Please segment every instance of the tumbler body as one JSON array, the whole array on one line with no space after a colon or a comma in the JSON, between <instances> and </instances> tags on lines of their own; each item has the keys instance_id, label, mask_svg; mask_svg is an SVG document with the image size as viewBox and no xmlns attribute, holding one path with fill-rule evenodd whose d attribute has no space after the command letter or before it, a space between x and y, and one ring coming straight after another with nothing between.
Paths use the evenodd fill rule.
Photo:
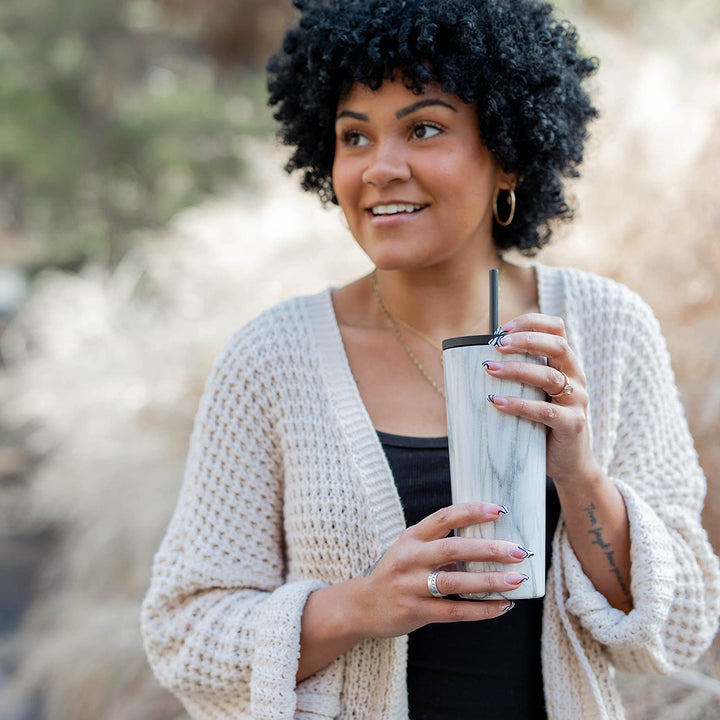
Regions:
<instances>
[{"instance_id":1,"label":"tumbler body","mask_svg":"<svg viewBox=\"0 0 720 720\"><path fill-rule=\"evenodd\" d=\"M545 363L544 358L520 354L500 354L491 343L493 336L470 336L443 341L443 354L448 424L449 454L453 503L480 501L505 505L510 511L495 521L457 529L456 534L463 537L508 540L535 553L520 564L504 564L493 562L459 562L460 569L474 572L513 571L526 573L531 578L512 591L475 593L462 596L471 599L521 599L542 597L545 593L546 476L545 471L546 425L507 414L493 407L487 398L493 394L539 400L545 399L543 391L535 387L493 377L487 373L482 364L485 360Z\"/></svg>"}]
</instances>

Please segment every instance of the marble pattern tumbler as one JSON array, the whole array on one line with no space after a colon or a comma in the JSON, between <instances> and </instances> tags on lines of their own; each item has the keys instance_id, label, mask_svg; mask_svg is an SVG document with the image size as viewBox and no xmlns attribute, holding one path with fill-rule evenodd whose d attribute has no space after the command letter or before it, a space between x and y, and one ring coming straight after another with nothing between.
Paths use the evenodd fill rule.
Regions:
<instances>
[{"instance_id":1,"label":"marble pattern tumbler","mask_svg":"<svg viewBox=\"0 0 720 720\"><path fill-rule=\"evenodd\" d=\"M459 569L473 572L510 571L524 572L531 578L512 591L475 593L462 596L471 599L521 599L542 597L545 593L546 474L545 469L546 429L544 425L503 413L492 406L487 397L493 394L542 400L545 394L538 388L490 376L482 365L485 360L516 361L544 363L545 359L522 354L500 354L492 344L492 334L447 339L443 343L443 354L448 427L450 470L453 503L480 501L505 505L510 511L495 521L457 529L455 534L464 537L508 540L535 553L519 565L484 562L459 562Z\"/></svg>"}]
</instances>

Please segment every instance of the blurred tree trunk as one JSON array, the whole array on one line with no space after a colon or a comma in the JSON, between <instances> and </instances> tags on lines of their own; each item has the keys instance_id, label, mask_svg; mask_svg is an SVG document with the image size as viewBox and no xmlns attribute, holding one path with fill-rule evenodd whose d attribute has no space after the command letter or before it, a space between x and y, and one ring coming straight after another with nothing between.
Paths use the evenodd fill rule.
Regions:
<instances>
[{"instance_id":1,"label":"blurred tree trunk","mask_svg":"<svg viewBox=\"0 0 720 720\"><path fill-rule=\"evenodd\" d=\"M209 50L217 60L221 71L237 63L254 65L263 64L278 47L284 31L297 15L289 0L214 0L210 3L199 0L161 0L166 8L173 13L199 20Z\"/></svg>"},{"instance_id":2,"label":"blurred tree trunk","mask_svg":"<svg viewBox=\"0 0 720 720\"><path fill-rule=\"evenodd\" d=\"M638 8L636 3L630 2L626 0L584 0L581 4L584 10L597 17L619 26L623 26L630 25L636 16Z\"/></svg>"}]
</instances>

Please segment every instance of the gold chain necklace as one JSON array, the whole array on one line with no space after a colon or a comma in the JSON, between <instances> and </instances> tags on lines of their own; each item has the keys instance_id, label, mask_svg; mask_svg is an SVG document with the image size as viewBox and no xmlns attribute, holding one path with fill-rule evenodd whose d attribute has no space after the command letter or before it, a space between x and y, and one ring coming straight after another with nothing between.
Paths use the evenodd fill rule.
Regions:
<instances>
[{"instance_id":1,"label":"gold chain necklace","mask_svg":"<svg viewBox=\"0 0 720 720\"><path fill-rule=\"evenodd\" d=\"M395 320L409 331L429 344L440 353L441 364L443 364L443 360L442 347L431 338L405 321L399 318ZM463 334L468 335L474 335L486 320L488 313L487 309L479 321ZM504 266L504 260L501 256L499 265L498 284L500 284L502 277Z\"/></svg>"},{"instance_id":2,"label":"gold chain necklace","mask_svg":"<svg viewBox=\"0 0 720 720\"><path fill-rule=\"evenodd\" d=\"M441 362L442 364L442 346L420 331L401 319L397 319L397 322L409 331L426 342L438 351L440 352ZM476 331L479 330L487 315L487 310L482 318L471 328L467 330L464 334L469 335L475 334Z\"/></svg>"},{"instance_id":3,"label":"gold chain necklace","mask_svg":"<svg viewBox=\"0 0 720 720\"><path fill-rule=\"evenodd\" d=\"M413 363L433 388L445 399L445 392L433 379L406 343L399 328L398 323L439 351L441 365L443 365L442 347L436 343L428 336L401 319L396 320L384 301L377 282L376 271L372 271L371 278L373 293L377 303L383 313L395 336ZM468 335L477 330L488 315L487 310L481 319L464 334ZM502 276L504 262L501 257L500 261L499 282Z\"/></svg>"},{"instance_id":4,"label":"gold chain necklace","mask_svg":"<svg viewBox=\"0 0 720 720\"><path fill-rule=\"evenodd\" d=\"M445 399L445 392L433 379L426 370L409 347L405 341L398 325L383 299L379 289L375 271L371 275L371 281L373 289L373 293L377 303L383 313L395 336L411 360L424 377L435 390Z\"/></svg>"}]
</instances>

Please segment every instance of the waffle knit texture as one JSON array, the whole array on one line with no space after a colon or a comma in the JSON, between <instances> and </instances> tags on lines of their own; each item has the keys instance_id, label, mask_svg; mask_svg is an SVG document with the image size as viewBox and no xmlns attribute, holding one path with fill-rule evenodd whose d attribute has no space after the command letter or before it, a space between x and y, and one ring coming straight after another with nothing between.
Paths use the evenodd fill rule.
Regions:
<instances>
[{"instance_id":1,"label":"waffle knit texture","mask_svg":"<svg viewBox=\"0 0 720 720\"><path fill-rule=\"evenodd\" d=\"M238 331L220 355L207 382L194 425L185 477L176 510L155 560L151 584L141 612L146 655L159 681L176 694L194 719L310 720L320 718L406 720L408 716L406 681L407 637L365 640L296 687L301 618L305 600L315 589L351 578L373 563L405 528L403 513L387 461L351 374L328 291L292 300L270 309ZM611 607L582 571L561 518L554 539L543 617L542 658L548 720L617 720L625 716L613 680L613 667L644 673L666 673L694 662L712 642L720 610L719 567L699 520L706 487L678 395L665 343L653 314L638 296L615 282L575 270L536 265L541 312L564 317L570 343L584 367L589 395L593 448L600 465L624 497L630 521L633 609L628 615Z\"/></svg>"}]
</instances>

